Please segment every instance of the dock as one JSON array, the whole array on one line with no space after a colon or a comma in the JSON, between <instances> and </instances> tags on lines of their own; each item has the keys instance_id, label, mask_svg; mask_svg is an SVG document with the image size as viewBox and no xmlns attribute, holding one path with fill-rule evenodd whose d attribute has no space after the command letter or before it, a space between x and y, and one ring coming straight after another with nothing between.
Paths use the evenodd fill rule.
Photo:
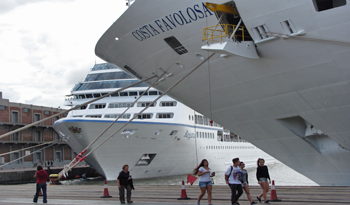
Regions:
<instances>
[{"instance_id":1,"label":"dock","mask_svg":"<svg viewBox=\"0 0 350 205\"><path fill-rule=\"evenodd\" d=\"M270 202L270 204L281 205L295 205L299 204L318 205L350 204L350 187L296 187L286 186L280 187L276 186L277 197L282 201L278 202ZM48 204L119 204L119 194L117 186L108 186L108 191L112 198L100 198L104 192L104 185L101 181L101 186L97 185L48 185ZM135 185L135 190L132 191L132 199L135 205L139 205L143 204L150 205L158 205L195 204L198 196L200 192L198 186L192 186L186 185L186 193L190 200L179 200L181 193L181 186L176 185L163 186L165 185ZM33 196L35 193L35 184L24 184L20 185L0 185L0 204L12 205L15 204L32 204ZM213 188L213 199L212 203L215 205L229 205L231 193L228 185L215 185ZM259 186L251 186L250 191L254 201L257 201L256 196L262 192ZM246 205L250 204L244 192L239 201L240 205ZM206 194L200 204L208 204ZM39 197L38 204L42 203L42 197ZM270 198L270 191L267 196Z\"/></svg>"}]
</instances>

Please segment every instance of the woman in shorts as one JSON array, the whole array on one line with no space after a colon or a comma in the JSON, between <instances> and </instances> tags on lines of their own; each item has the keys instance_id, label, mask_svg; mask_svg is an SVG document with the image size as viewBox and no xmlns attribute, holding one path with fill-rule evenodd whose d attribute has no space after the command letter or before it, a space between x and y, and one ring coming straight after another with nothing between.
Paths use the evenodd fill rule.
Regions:
<instances>
[{"instance_id":1,"label":"woman in shorts","mask_svg":"<svg viewBox=\"0 0 350 205\"><path fill-rule=\"evenodd\" d=\"M208 204L211 205L212 205L211 201L212 197L212 183L210 177L212 177L215 175L211 174L211 169L209 168L209 164L207 160L205 159L203 159L199 165L194 169L194 175L196 175L200 176L199 182L199 186L201 191L201 193L198 198L197 203L197 205L200 205L200 201L207 191L208 197Z\"/></svg>"},{"instance_id":2,"label":"woman in shorts","mask_svg":"<svg viewBox=\"0 0 350 205\"><path fill-rule=\"evenodd\" d=\"M242 179L242 183L243 189L245 192L247 196L247 197L251 204L256 204L256 202L254 202L250 194L248 179L248 174L247 170L243 169L245 168L245 166L244 162L240 162L241 173L242 172L244 174Z\"/></svg>"},{"instance_id":3,"label":"woman in shorts","mask_svg":"<svg viewBox=\"0 0 350 205\"><path fill-rule=\"evenodd\" d=\"M265 161L264 159L260 158L259 158L257 162L257 166L258 164L256 175L258 182L260 185L263 191L257 198L261 204L261 197L263 196L266 204L269 204L269 202L267 199L267 193L269 190L269 184L271 183L269 174L267 166L264 165Z\"/></svg>"}]
</instances>

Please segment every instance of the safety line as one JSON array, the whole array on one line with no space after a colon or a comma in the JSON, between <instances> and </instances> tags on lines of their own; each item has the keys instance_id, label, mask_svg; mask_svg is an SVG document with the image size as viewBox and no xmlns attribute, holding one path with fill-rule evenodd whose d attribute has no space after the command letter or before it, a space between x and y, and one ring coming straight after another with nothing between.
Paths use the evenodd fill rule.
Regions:
<instances>
[{"instance_id":1,"label":"safety line","mask_svg":"<svg viewBox=\"0 0 350 205\"><path fill-rule=\"evenodd\" d=\"M118 92L122 91L126 89L144 82L156 77L156 75L153 76L146 79L130 85L112 92L106 94L100 97L87 102L76 106L70 109L43 119L36 122L17 129L7 133L0 136L0 140L2 138L18 132L24 130L33 126L40 123L52 118L60 115L71 111L86 105L99 100L110 95L112 95Z\"/></svg>"},{"instance_id":2,"label":"safety line","mask_svg":"<svg viewBox=\"0 0 350 205\"><path fill-rule=\"evenodd\" d=\"M65 176L67 172L82 161L92 153L98 148L111 138L117 133L129 124L130 122L136 118L141 114L153 104L181 82L187 77L191 74L208 60L213 56L216 54L214 53L207 58L194 68L188 73L179 80L172 86L169 88L152 102L148 105L142 110L137 114L132 117L128 122L121 127L115 132L107 138L97 146L89 152L83 157L80 160L75 163L74 163L72 167L66 166L64 168L59 174L58 178L60 179L63 176L61 175Z\"/></svg>"}]
</instances>

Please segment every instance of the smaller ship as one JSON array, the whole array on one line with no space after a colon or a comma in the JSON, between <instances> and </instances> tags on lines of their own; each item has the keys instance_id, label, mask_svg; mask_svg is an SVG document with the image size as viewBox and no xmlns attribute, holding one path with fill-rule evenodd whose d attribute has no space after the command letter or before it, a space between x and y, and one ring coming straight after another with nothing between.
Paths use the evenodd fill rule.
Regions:
<instances>
[{"instance_id":1,"label":"smaller ship","mask_svg":"<svg viewBox=\"0 0 350 205\"><path fill-rule=\"evenodd\" d=\"M115 180L118 176L118 172L124 164L128 164L131 170L134 178L147 178L186 174L191 173L194 167L204 158L208 160L213 170L222 171L232 164L231 159L237 156L249 166L256 166L256 161L259 157L263 157L269 162L273 161L273 158L254 146L208 118L168 96L164 95L144 112L85 159L94 169L109 180ZM149 85L142 83L92 103L70 112L67 117L55 122L54 128L78 154L94 140L139 97L142 93L146 92L119 120L114 123L96 143L98 144L110 136L134 116L151 103L162 93L152 87L147 91ZM84 81L75 85L70 95L66 96L65 105L77 106L123 87L139 82L136 78L112 64L105 63L95 65L87 75Z\"/></svg>"}]
</instances>

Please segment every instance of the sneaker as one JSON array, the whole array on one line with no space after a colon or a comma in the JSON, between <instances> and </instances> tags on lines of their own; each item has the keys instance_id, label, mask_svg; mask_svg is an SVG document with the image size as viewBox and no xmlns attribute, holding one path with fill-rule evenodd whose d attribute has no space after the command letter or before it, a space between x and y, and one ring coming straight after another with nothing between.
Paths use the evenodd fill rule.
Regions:
<instances>
[{"instance_id":1,"label":"sneaker","mask_svg":"<svg viewBox=\"0 0 350 205\"><path fill-rule=\"evenodd\" d=\"M269 201L265 201L264 203L266 204L270 204Z\"/></svg>"},{"instance_id":2,"label":"sneaker","mask_svg":"<svg viewBox=\"0 0 350 205\"><path fill-rule=\"evenodd\" d=\"M257 203L253 201L251 204L257 204Z\"/></svg>"},{"instance_id":3,"label":"sneaker","mask_svg":"<svg viewBox=\"0 0 350 205\"><path fill-rule=\"evenodd\" d=\"M257 196L258 201L261 203L261 198L260 198Z\"/></svg>"}]
</instances>

